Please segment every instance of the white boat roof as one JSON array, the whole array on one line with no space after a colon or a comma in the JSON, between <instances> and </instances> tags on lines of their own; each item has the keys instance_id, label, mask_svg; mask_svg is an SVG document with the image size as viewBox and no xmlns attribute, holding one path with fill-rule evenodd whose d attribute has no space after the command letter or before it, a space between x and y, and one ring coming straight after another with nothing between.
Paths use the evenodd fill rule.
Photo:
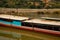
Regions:
<instances>
[{"instance_id":1,"label":"white boat roof","mask_svg":"<svg viewBox=\"0 0 60 40\"><path fill-rule=\"evenodd\" d=\"M31 19L33 20L28 20L23 22L35 23L44 24L55 25L59 25L60 27L60 22L54 21L45 20L41 19Z\"/></svg>"},{"instance_id":2,"label":"white boat roof","mask_svg":"<svg viewBox=\"0 0 60 40\"><path fill-rule=\"evenodd\" d=\"M19 20L25 20L30 18L24 17L17 16L7 15L2 15L1 13L0 18L10 19Z\"/></svg>"},{"instance_id":3,"label":"white boat roof","mask_svg":"<svg viewBox=\"0 0 60 40\"><path fill-rule=\"evenodd\" d=\"M40 18L47 19L58 20L60 20L60 18L56 18L46 17L42 17Z\"/></svg>"}]
</instances>

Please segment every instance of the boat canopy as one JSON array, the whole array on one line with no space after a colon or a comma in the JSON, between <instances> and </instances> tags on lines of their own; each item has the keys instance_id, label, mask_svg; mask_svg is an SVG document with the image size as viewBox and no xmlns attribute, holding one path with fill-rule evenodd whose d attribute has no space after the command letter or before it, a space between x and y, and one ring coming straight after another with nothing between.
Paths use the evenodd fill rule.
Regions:
<instances>
[{"instance_id":1,"label":"boat canopy","mask_svg":"<svg viewBox=\"0 0 60 40\"><path fill-rule=\"evenodd\" d=\"M24 17L17 16L7 15L2 15L1 13L0 18L10 19L17 20L26 20L30 18Z\"/></svg>"},{"instance_id":2,"label":"boat canopy","mask_svg":"<svg viewBox=\"0 0 60 40\"><path fill-rule=\"evenodd\" d=\"M58 26L56 25L60 26L60 22L55 21L51 21L42 19L30 19L32 20L27 20L22 22L32 23L43 24L54 25L55 25Z\"/></svg>"},{"instance_id":3,"label":"boat canopy","mask_svg":"<svg viewBox=\"0 0 60 40\"><path fill-rule=\"evenodd\" d=\"M51 20L60 21L60 18L56 18L48 17L40 17L43 19Z\"/></svg>"}]
</instances>

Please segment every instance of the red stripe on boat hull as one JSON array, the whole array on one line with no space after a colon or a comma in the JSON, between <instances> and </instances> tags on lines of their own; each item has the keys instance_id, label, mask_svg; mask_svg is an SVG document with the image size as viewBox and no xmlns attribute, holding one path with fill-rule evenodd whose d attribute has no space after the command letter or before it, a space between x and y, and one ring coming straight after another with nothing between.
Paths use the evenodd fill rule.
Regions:
<instances>
[{"instance_id":1,"label":"red stripe on boat hull","mask_svg":"<svg viewBox=\"0 0 60 40\"><path fill-rule=\"evenodd\" d=\"M33 31L40 32L53 35L60 36L60 32L58 31L48 30L39 28L35 28L24 26L18 26L8 25L0 23L0 26L9 27L16 28L24 30L28 30Z\"/></svg>"}]
</instances>

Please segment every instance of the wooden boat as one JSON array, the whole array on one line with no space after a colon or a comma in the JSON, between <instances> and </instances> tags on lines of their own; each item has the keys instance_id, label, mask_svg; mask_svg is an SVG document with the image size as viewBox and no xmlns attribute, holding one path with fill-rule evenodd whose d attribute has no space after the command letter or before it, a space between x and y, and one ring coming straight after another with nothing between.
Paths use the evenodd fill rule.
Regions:
<instances>
[{"instance_id":1,"label":"wooden boat","mask_svg":"<svg viewBox=\"0 0 60 40\"><path fill-rule=\"evenodd\" d=\"M0 15L0 26L9 27L17 28L20 29L33 31L40 32L48 34L56 35L60 36L60 22L58 21L52 21L40 19L31 19L26 17L22 17L9 15ZM30 20L29 21L29 19L30 19Z\"/></svg>"}]
</instances>

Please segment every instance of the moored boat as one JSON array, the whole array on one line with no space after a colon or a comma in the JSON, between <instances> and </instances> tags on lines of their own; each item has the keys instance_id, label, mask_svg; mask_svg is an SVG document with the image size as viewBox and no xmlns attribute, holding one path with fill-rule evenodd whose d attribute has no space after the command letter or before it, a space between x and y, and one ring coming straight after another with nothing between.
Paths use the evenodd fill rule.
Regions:
<instances>
[{"instance_id":1,"label":"moored boat","mask_svg":"<svg viewBox=\"0 0 60 40\"><path fill-rule=\"evenodd\" d=\"M60 22L55 21L51 21L42 19L32 19L24 17L21 17L9 15L0 15L0 26L12 27L21 29L33 31L41 32L49 34L57 35L60 36ZM30 20L29 21L29 19L30 19Z\"/></svg>"}]
</instances>

